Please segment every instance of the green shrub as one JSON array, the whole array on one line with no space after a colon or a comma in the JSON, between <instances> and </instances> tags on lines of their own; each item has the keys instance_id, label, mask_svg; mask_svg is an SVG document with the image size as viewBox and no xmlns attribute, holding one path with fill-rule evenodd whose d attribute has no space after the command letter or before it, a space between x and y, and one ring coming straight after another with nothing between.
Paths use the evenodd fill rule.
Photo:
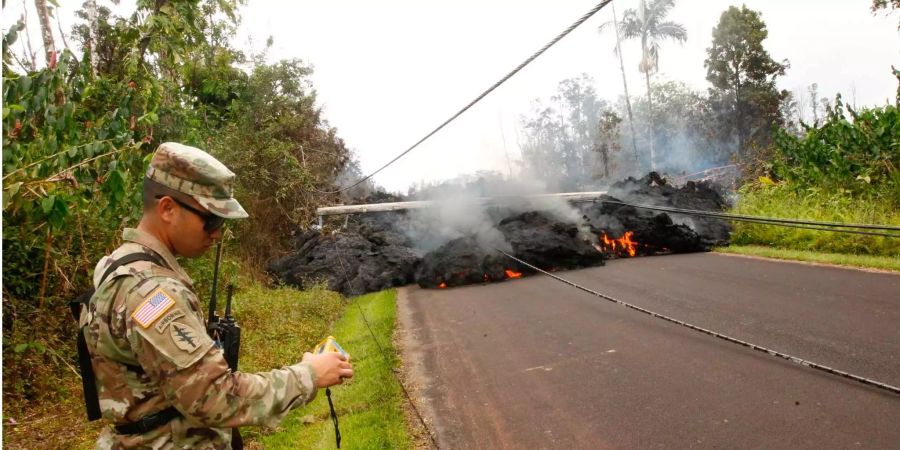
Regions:
<instances>
[{"instance_id":1,"label":"green shrub","mask_svg":"<svg viewBox=\"0 0 900 450\"><path fill-rule=\"evenodd\" d=\"M885 202L895 207L900 207L900 133L900 103L879 108L869 108L858 112L843 103L838 95L822 126L817 128L807 127L805 135L797 136L782 130L777 133L775 159L771 167L776 177L803 191L811 187L866 200Z\"/></svg>"}]
</instances>

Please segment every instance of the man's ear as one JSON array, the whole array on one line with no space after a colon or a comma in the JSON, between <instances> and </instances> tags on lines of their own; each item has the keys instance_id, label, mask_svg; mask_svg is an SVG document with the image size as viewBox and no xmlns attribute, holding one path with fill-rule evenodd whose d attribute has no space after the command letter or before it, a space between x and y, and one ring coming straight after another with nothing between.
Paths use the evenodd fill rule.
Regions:
<instances>
[{"instance_id":1,"label":"man's ear","mask_svg":"<svg viewBox=\"0 0 900 450\"><path fill-rule=\"evenodd\" d=\"M163 196L158 201L155 207L157 215L163 223L168 224L172 223L174 220L174 216L176 212L175 203L171 197Z\"/></svg>"}]
</instances>

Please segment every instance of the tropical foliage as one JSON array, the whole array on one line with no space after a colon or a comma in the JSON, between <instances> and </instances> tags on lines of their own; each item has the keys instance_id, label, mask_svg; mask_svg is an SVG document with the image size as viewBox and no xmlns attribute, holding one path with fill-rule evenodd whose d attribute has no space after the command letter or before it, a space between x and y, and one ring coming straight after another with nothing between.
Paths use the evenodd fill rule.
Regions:
<instances>
[{"instance_id":1,"label":"tropical foliage","mask_svg":"<svg viewBox=\"0 0 900 450\"><path fill-rule=\"evenodd\" d=\"M900 207L900 107L900 97L897 104L876 108L867 108L857 112L843 101L839 94L832 107L828 109L825 121L820 127L808 127L800 137L780 130L776 136L776 152L772 170L779 179L802 186L816 186L846 191L855 195L876 192L883 197L879 199L895 207Z\"/></svg>"},{"instance_id":2,"label":"tropical foliage","mask_svg":"<svg viewBox=\"0 0 900 450\"><path fill-rule=\"evenodd\" d=\"M263 261L286 250L287 237L297 224L311 222L313 205L324 201L315 192L332 190L339 174L351 165L351 155L334 128L323 121L309 77L312 69L301 61L266 62L265 55L246 55L228 45L235 29L237 1L222 0L163 0L138 3L134 14L119 17L97 2L87 2L93 9L78 12L82 20L70 33L81 53L49 51L42 69L12 51L13 42L27 38L24 22L16 23L3 38L3 385L5 413L18 414L28 401L66 397L68 385L57 380L71 380L71 362L74 351L73 325L66 301L88 288L95 262L117 245L122 226L134 226L140 214L140 186L150 153L163 141L178 141L208 150L239 172L237 196L251 214L251 218L233 226L234 242L230 253L261 273Z\"/></svg>"}]
</instances>

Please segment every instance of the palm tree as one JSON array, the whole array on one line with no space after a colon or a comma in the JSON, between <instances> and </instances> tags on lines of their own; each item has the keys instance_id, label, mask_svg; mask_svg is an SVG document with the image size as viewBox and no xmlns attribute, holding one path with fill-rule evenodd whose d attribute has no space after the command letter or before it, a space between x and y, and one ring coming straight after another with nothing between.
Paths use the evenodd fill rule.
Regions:
<instances>
[{"instance_id":1,"label":"palm tree","mask_svg":"<svg viewBox=\"0 0 900 450\"><path fill-rule=\"evenodd\" d=\"M650 169L655 171L653 107L650 79L651 72L656 71L658 67L660 44L668 38L680 43L686 42L687 34L683 25L670 21L664 21L665 17L674 5L675 0L651 0L648 4L647 0L641 0L638 9L629 9L624 12L622 19L617 28L623 39L632 39L639 38L641 42L642 58L639 67L640 72L645 74L649 112L650 118L648 123L649 129Z\"/></svg>"}]
</instances>

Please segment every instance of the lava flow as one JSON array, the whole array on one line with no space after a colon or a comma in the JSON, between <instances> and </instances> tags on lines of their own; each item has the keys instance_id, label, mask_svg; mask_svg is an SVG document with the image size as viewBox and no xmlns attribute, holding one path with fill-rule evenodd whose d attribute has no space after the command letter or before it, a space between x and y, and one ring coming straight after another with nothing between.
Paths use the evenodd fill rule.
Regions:
<instances>
[{"instance_id":1,"label":"lava flow","mask_svg":"<svg viewBox=\"0 0 900 450\"><path fill-rule=\"evenodd\" d=\"M439 288L443 289L447 287L447 284L445 282L441 282L438 286Z\"/></svg>"},{"instance_id":2,"label":"lava flow","mask_svg":"<svg viewBox=\"0 0 900 450\"><path fill-rule=\"evenodd\" d=\"M635 256L637 252L637 242L632 241L633 231L627 231L622 237L614 239L610 239L604 232L601 236L601 245L602 249L619 256L625 256L626 254L631 257Z\"/></svg>"},{"instance_id":3,"label":"lava flow","mask_svg":"<svg viewBox=\"0 0 900 450\"><path fill-rule=\"evenodd\" d=\"M505 273L508 279L512 279L521 278L523 274L520 272L516 272L510 269L505 269Z\"/></svg>"}]
</instances>

